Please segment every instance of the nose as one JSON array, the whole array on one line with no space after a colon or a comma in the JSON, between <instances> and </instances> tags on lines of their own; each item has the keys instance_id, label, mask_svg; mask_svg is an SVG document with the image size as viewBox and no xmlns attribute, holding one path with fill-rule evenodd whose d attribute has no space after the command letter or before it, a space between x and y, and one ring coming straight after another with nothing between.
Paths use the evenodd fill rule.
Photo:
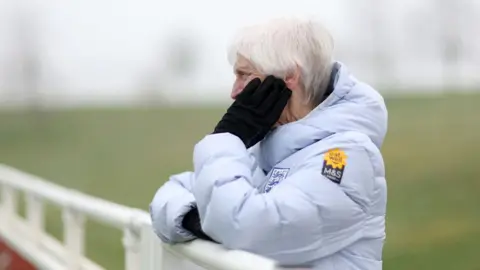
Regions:
<instances>
[{"instance_id":1,"label":"nose","mask_svg":"<svg viewBox=\"0 0 480 270\"><path fill-rule=\"evenodd\" d=\"M236 99L236 98L242 91L243 90L242 87L240 87L241 84L239 83L235 83L232 89L231 94L232 95L230 95L232 99Z\"/></svg>"}]
</instances>

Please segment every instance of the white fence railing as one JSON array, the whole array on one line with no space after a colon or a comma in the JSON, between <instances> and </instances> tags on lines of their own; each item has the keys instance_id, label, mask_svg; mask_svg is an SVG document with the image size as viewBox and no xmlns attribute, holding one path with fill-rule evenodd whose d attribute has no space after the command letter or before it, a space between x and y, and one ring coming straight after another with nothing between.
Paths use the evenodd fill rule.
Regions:
<instances>
[{"instance_id":1,"label":"white fence railing","mask_svg":"<svg viewBox=\"0 0 480 270\"><path fill-rule=\"evenodd\" d=\"M84 224L86 219L92 220L123 231L123 244L125 252L125 270L168 270L205 269L228 270L270 270L277 269L275 263L268 259L242 251L226 250L222 246L201 240L197 240L186 244L172 245L162 244L152 232L150 219L148 213L144 211L120 205L53 184L40 178L0 164L0 185L1 193L0 216L0 238L39 269L47 269L51 270L70 269L100 270L104 268L86 257L84 247L85 229ZM48 202L61 208L63 220L63 243L47 233L44 226L44 202ZM18 196L20 192L24 192L26 205L26 217L24 218L18 214Z\"/></svg>"}]
</instances>

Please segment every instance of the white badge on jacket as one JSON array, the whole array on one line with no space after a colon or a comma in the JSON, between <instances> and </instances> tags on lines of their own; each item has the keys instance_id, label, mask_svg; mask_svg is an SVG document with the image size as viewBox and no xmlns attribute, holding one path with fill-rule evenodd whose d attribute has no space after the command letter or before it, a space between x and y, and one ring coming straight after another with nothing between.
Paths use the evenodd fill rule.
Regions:
<instances>
[{"instance_id":1,"label":"white badge on jacket","mask_svg":"<svg viewBox=\"0 0 480 270\"><path fill-rule=\"evenodd\" d=\"M278 183L286 178L290 169L288 168L273 168L273 169L268 180L266 186L265 184L264 192L268 193L272 188L278 184Z\"/></svg>"}]
</instances>

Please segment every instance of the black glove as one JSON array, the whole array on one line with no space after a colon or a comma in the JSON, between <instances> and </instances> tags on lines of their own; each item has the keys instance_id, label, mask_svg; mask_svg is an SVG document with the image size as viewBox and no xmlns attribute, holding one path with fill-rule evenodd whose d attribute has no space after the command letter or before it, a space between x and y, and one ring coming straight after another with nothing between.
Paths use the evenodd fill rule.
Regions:
<instances>
[{"instance_id":1,"label":"black glove","mask_svg":"<svg viewBox=\"0 0 480 270\"><path fill-rule=\"evenodd\" d=\"M200 221L199 214L197 207L192 207L192 208L183 218L182 223L182 227L190 232L198 238L205 240L211 241L215 242L210 237L203 232Z\"/></svg>"},{"instance_id":2,"label":"black glove","mask_svg":"<svg viewBox=\"0 0 480 270\"><path fill-rule=\"evenodd\" d=\"M264 138L279 118L291 96L291 90L287 88L284 81L273 76L269 76L262 82L257 78L248 83L244 90L239 94L234 102L227 111L215 128L213 133L222 133L227 132L237 136L241 139L247 148L253 146Z\"/></svg>"}]
</instances>

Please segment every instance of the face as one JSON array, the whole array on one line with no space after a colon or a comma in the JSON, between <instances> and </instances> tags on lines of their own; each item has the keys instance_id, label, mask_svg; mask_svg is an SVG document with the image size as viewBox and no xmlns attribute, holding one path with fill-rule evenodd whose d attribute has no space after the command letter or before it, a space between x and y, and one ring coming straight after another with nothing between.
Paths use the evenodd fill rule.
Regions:
<instances>
[{"instance_id":1,"label":"face","mask_svg":"<svg viewBox=\"0 0 480 270\"><path fill-rule=\"evenodd\" d=\"M281 125L298 120L307 114L311 109L305 107L302 101L304 98L304 92L299 83L299 78L295 74L285 79L286 86L292 91L292 95L288 103L279 119L275 125L275 127ZM255 69L251 62L242 56L238 56L234 68L234 73L236 78L231 91L231 98L234 99L238 96L249 82L253 79L257 77L263 80L266 76Z\"/></svg>"},{"instance_id":2,"label":"face","mask_svg":"<svg viewBox=\"0 0 480 270\"><path fill-rule=\"evenodd\" d=\"M263 75L254 68L250 61L245 58L241 56L238 56L237 60L234 66L234 73L236 78L231 92L231 98L234 99L238 96L248 83L253 79L257 77L263 80L266 76Z\"/></svg>"}]
</instances>

